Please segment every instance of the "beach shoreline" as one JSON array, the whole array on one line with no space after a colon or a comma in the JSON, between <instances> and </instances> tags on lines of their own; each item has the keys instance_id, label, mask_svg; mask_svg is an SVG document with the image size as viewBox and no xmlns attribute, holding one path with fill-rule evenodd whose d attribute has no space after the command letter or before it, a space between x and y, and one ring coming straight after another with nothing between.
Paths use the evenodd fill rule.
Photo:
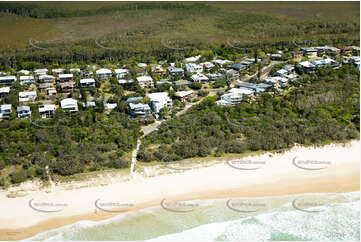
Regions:
<instances>
[{"instance_id":1,"label":"beach shoreline","mask_svg":"<svg viewBox=\"0 0 361 242\"><path fill-rule=\"evenodd\" d=\"M169 202L174 202L194 200L225 199L244 197L260 197L314 193L338 193L360 191L360 140L354 140L345 144L332 144L316 148L306 147L295 147L281 154L266 153L261 155L246 157L252 164L244 163L240 169L226 162L212 166L152 177L135 176L133 179L104 186L89 187L72 190L60 190L53 193L33 192L22 197L10 198L6 197L4 192L0 194L0 224L5 225L6 229L0 229L0 234L5 234L6 238L0 238L4 240L16 240L28 238L40 233L68 225L82 220L101 221L115 216L119 214L100 210L95 206L97 200L133 204L125 208L124 211L133 211L160 205L161 201L165 199ZM69 205L58 212L38 212L28 206L31 200L39 202L57 202ZM329 161L329 163L324 162L321 168L314 165L306 167L315 169L303 169L294 165L295 158L307 161Z\"/></svg>"}]
</instances>

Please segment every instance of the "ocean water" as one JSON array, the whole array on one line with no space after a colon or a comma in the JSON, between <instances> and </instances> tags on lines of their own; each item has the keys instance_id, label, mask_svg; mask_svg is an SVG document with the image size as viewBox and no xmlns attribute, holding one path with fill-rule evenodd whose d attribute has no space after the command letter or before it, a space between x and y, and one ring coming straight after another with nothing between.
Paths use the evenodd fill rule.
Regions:
<instances>
[{"instance_id":1,"label":"ocean water","mask_svg":"<svg viewBox=\"0 0 361 242\"><path fill-rule=\"evenodd\" d=\"M307 194L271 197L257 198L239 198L230 200L224 199L191 201L183 203L167 204L151 208L123 213L107 220L98 222L82 221L54 230L38 234L27 240L138 240L161 241L229 241L248 240L267 241L302 240L323 241L328 240L335 241L339 240L360 241L360 192L354 192L350 193L320 194Z\"/></svg>"}]
</instances>

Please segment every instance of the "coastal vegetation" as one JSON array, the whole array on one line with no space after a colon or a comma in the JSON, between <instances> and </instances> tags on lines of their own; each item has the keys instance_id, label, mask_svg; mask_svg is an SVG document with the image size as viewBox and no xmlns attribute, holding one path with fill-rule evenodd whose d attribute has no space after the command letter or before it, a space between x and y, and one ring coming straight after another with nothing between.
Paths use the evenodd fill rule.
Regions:
<instances>
[{"instance_id":1,"label":"coastal vegetation","mask_svg":"<svg viewBox=\"0 0 361 242\"><path fill-rule=\"evenodd\" d=\"M211 155L220 156L225 153L242 153L247 151L284 149L292 147L295 143L304 145L319 144L331 141L341 141L358 138L360 129L360 105L359 72L353 65L345 65L338 69L324 68L313 74L305 74L291 87L282 94L275 91L273 95L268 93L262 94L252 102L246 102L230 107L216 106L217 96L208 97L200 104L192 108L185 114L170 121L159 130L144 138L138 158L145 162L156 160L166 162L194 157L203 157Z\"/></svg>"}]
</instances>

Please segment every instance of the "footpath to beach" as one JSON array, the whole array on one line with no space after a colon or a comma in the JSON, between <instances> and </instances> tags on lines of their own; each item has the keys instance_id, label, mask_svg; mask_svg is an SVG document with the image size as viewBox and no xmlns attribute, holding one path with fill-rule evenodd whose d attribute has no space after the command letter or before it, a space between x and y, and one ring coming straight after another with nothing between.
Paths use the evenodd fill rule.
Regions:
<instances>
[{"instance_id":1,"label":"footpath to beach","mask_svg":"<svg viewBox=\"0 0 361 242\"><path fill-rule=\"evenodd\" d=\"M0 198L0 239L14 240L27 238L41 232L46 231L82 220L90 220L97 221L109 218L125 211L134 210L160 205L161 201L165 199L169 202L205 199L243 197L253 197L274 196L291 194L328 192L328 193L358 191L360 187L360 140L355 140L345 144L332 144L316 148L298 146L281 154L270 153L244 158L243 162L237 161L223 162L207 167L186 170L182 172L151 177L144 177L138 174L131 179L107 185L101 184L97 186L68 190L57 187L53 191L32 191L21 197L10 198L7 191L0 191ZM119 207L118 212L111 212L101 209L102 204L115 204ZM1 237L5 234L6 238Z\"/></svg>"}]
</instances>

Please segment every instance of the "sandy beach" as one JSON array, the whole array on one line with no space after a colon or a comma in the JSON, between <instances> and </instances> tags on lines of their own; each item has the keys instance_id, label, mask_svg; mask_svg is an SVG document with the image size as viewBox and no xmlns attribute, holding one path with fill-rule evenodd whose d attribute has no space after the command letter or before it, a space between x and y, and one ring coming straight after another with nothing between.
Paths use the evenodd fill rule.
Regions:
<instances>
[{"instance_id":1,"label":"sandy beach","mask_svg":"<svg viewBox=\"0 0 361 242\"><path fill-rule=\"evenodd\" d=\"M305 193L321 193L325 192L336 193L355 191L360 190L360 141L356 140L345 144L332 144L315 148L298 146L281 154L267 153L261 155L244 158L243 162L237 161L230 161L203 168L186 170L175 174L167 174L154 177L144 177L138 174L132 179L107 185L102 185L70 190L56 188L54 192L34 191L21 197L11 198L7 197L7 191L0 191L0 240L15 240L28 238L38 233L53 229L82 220L89 220L98 221L112 217L123 211L135 210L159 205L164 198L167 202L184 201L198 199L231 198L236 197L258 197ZM115 204L116 210L107 211L108 207ZM6 237L2 237L5 233Z\"/></svg>"}]
</instances>

